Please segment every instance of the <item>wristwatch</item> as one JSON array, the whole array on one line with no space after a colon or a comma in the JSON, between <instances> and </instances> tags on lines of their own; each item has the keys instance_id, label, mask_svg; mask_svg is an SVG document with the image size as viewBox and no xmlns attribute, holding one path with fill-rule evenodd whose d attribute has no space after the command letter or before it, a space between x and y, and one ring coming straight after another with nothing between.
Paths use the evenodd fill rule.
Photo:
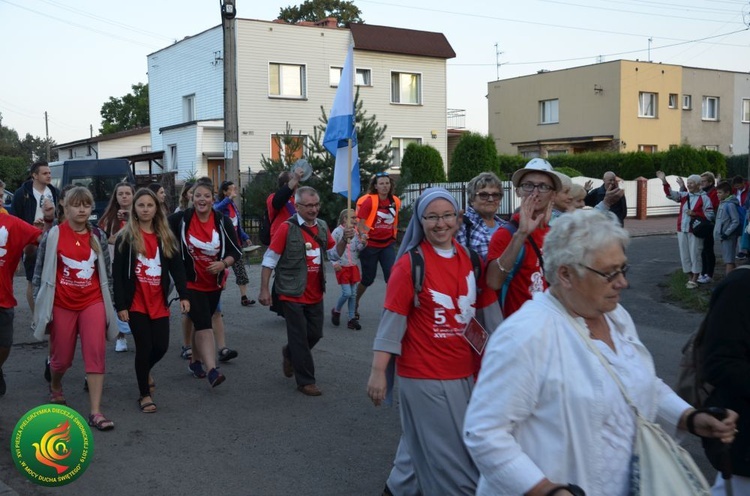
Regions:
<instances>
[{"instance_id":1,"label":"wristwatch","mask_svg":"<svg viewBox=\"0 0 750 496\"><path fill-rule=\"evenodd\" d=\"M547 493L546 496L553 496L557 494L561 491L565 490L569 492L575 496L585 496L585 492L580 486L573 484L568 484L566 485L561 485L554 488Z\"/></svg>"}]
</instances>

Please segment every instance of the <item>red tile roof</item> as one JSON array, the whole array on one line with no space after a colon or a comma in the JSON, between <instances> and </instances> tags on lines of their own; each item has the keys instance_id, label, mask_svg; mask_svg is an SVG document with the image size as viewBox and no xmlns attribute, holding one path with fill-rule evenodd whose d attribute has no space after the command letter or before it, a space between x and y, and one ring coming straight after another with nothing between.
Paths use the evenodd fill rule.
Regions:
<instances>
[{"instance_id":1,"label":"red tile roof","mask_svg":"<svg viewBox=\"0 0 750 496\"><path fill-rule=\"evenodd\" d=\"M348 26L351 31L354 41L354 47L358 50L362 50L439 58L446 59L453 58L457 56L445 36L441 33L423 31L367 24L352 23Z\"/></svg>"}]
</instances>

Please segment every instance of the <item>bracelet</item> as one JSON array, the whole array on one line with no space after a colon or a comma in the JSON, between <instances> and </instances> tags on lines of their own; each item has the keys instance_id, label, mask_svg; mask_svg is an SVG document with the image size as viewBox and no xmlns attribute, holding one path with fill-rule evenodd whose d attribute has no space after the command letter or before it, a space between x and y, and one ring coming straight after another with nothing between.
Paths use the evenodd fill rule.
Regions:
<instances>
[{"instance_id":1,"label":"bracelet","mask_svg":"<svg viewBox=\"0 0 750 496\"><path fill-rule=\"evenodd\" d=\"M505 267L501 265L500 261L500 257L499 256L496 260L496 264L498 268L502 273L509 274L510 271L505 268Z\"/></svg>"},{"instance_id":2,"label":"bracelet","mask_svg":"<svg viewBox=\"0 0 750 496\"><path fill-rule=\"evenodd\" d=\"M560 485L553 488L544 496L553 496L562 490L566 490L575 496L585 496L585 491L581 487L574 484L569 484L565 485Z\"/></svg>"},{"instance_id":3,"label":"bracelet","mask_svg":"<svg viewBox=\"0 0 750 496\"><path fill-rule=\"evenodd\" d=\"M227 264L226 260L221 260L225 267L225 269L229 267L228 262Z\"/></svg>"}]
</instances>

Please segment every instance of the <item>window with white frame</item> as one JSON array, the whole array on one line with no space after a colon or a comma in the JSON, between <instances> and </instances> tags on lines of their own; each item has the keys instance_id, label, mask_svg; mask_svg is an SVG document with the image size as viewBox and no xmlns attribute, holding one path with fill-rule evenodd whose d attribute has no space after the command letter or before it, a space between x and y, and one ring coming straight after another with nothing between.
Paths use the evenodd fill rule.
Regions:
<instances>
[{"instance_id":1,"label":"window with white frame","mask_svg":"<svg viewBox=\"0 0 750 496\"><path fill-rule=\"evenodd\" d=\"M391 146L392 158L391 167L395 169L400 168L401 164L401 160L405 151L407 146L412 143L419 144L423 143L421 138L406 138L394 137L391 142Z\"/></svg>"},{"instance_id":2,"label":"window with white frame","mask_svg":"<svg viewBox=\"0 0 750 496\"><path fill-rule=\"evenodd\" d=\"M355 86L372 86L371 71L370 69L357 68L355 71ZM330 67L329 72L329 85L336 88L339 84L343 69L342 67Z\"/></svg>"},{"instance_id":3,"label":"window with white frame","mask_svg":"<svg viewBox=\"0 0 750 496\"><path fill-rule=\"evenodd\" d=\"M719 151L719 145L703 145L703 147L701 147L705 150L714 151Z\"/></svg>"},{"instance_id":4,"label":"window with white frame","mask_svg":"<svg viewBox=\"0 0 750 496\"><path fill-rule=\"evenodd\" d=\"M295 135L275 134L271 136L271 160L281 160L285 164L291 164L302 158L306 155L307 141L308 137L305 135Z\"/></svg>"},{"instance_id":5,"label":"window with white frame","mask_svg":"<svg viewBox=\"0 0 750 496\"><path fill-rule=\"evenodd\" d=\"M559 122L559 99L552 99L550 100L544 100L539 102L540 114L540 124L550 124Z\"/></svg>"},{"instance_id":6,"label":"window with white frame","mask_svg":"<svg viewBox=\"0 0 750 496\"><path fill-rule=\"evenodd\" d=\"M750 99L743 99L742 102L741 118L741 122L746 123L750 122Z\"/></svg>"},{"instance_id":7,"label":"window with white frame","mask_svg":"<svg viewBox=\"0 0 750 496\"><path fill-rule=\"evenodd\" d=\"M671 109L675 109L677 108L677 104L678 96L679 95L671 93L669 94L668 107Z\"/></svg>"},{"instance_id":8,"label":"window with white frame","mask_svg":"<svg viewBox=\"0 0 750 496\"><path fill-rule=\"evenodd\" d=\"M692 96L688 94L683 94L682 97L682 109L685 110L691 110L692 108Z\"/></svg>"},{"instance_id":9,"label":"window with white frame","mask_svg":"<svg viewBox=\"0 0 750 496\"><path fill-rule=\"evenodd\" d=\"M421 93L421 74L413 73L391 72L391 103L406 104L422 104Z\"/></svg>"},{"instance_id":10,"label":"window with white frame","mask_svg":"<svg viewBox=\"0 0 750 496\"><path fill-rule=\"evenodd\" d=\"M306 98L306 65L300 65L273 63L269 63L269 96L275 97L292 98Z\"/></svg>"},{"instance_id":11,"label":"window with white frame","mask_svg":"<svg viewBox=\"0 0 750 496\"><path fill-rule=\"evenodd\" d=\"M656 93L648 92L639 92L639 112L638 116L648 118L657 118L657 106L658 96Z\"/></svg>"},{"instance_id":12,"label":"window with white frame","mask_svg":"<svg viewBox=\"0 0 750 496\"><path fill-rule=\"evenodd\" d=\"M659 150L658 149L657 145L651 145L639 144L638 147L638 151L640 152L651 153L655 153Z\"/></svg>"},{"instance_id":13,"label":"window with white frame","mask_svg":"<svg viewBox=\"0 0 750 496\"><path fill-rule=\"evenodd\" d=\"M168 164L169 170L175 171L178 170L178 164L177 145L173 144L168 146Z\"/></svg>"},{"instance_id":14,"label":"window with white frame","mask_svg":"<svg viewBox=\"0 0 750 496\"><path fill-rule=\"evenodd\" d=\"M719 118L719 97L705 96L704 95L702 103L702 120L717 121Z\"/></svg>"},{"instance_id":15,"label":"window with white frame","mask_svg":"<svg viewBox=\"0 0 750 496\"><path fill-rule=\"evenodd\" d=\"M183 96L183 122L190 122L196 120L195 94Z\"/></svg>"}]
</instances>

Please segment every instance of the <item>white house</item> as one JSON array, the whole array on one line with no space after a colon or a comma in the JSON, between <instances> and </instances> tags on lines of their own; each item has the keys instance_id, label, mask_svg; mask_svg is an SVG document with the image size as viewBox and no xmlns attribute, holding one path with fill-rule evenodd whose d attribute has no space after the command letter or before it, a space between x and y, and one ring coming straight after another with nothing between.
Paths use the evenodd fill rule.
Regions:
<instances>
[{"instance_id":1,"label":"white house","mask_svg":"<svg viewBox=\"0 0 750 496\"><path fill-rule=\"evenodd\" d=\"M353 24L348 28L337 28L334 18L315 23L290 24L237 18L237 72L240 169L258 171L261 156L276 157L281 152L272 137L284 132L288 123L294 131L310 137L321 116L321 105L329 113L350 39L354 42L354 61L360 96L369 115L375 114L379 123L387 126L387 137L393 148L393 169L397 171L404 148L411 142L429 144L437 149L447 164L446 87L446 60L456 55L443 34L364 24ZM152 150L164 150L167 170L178 170L180 177L206 174L218 180L223 174L223 87L222 28L217 26L148 55L148 67Z\"/></svg>"}]
</instances>

